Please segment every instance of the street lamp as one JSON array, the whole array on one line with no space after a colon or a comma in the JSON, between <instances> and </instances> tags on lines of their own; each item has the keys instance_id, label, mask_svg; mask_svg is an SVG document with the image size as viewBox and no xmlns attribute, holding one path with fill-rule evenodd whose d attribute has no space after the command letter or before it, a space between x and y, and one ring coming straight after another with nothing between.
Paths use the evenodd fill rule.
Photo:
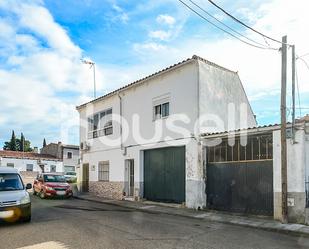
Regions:
<instances>
[{"instance_id":1,"label":"street lamp","mask_svg":"<svg viewBox=\"0 0 309 249\"><path fill-rule=\"evenodd\" d=\"M95 77L96 79L95 74L95 62L89 61L91 60L81 59L81 61L83 64L87 64L90 65L90 68L93 68L93 72L94 88L94 98L96 98L96 81Z\"/></svg>"}]
</instances>

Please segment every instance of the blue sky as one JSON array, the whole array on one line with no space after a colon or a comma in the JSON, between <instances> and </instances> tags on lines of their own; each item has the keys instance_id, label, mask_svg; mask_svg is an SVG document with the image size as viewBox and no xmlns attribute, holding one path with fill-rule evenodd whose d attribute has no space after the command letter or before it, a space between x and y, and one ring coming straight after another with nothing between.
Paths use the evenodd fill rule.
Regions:
<instances>
[{"instance_id":1,"label":"blue sky","mask_svg":"<svg viewBox=\"0 0 309 249\"><path fill-rule=\"evenodd\" d=\"M88 67L80 63L80 58L88 58L96 62L97 68L98 96L196 54L233 70L238 71L259 124L279 123L280 78L280 53L275 51L265 51L249 47L216 29L189 11L176 0L138 1L116 0L64 0L60 1L50 0L17 1L1 0L0 5L0 98L0 146L10 138L12 128L17 134L21 132L37 146L41 146L44 137L50 142L61 141L78 144L78 114L74 107L90 99L92 92L92 74ZM309 52L309 36L306 29L309 23L306 11L306 0L301 1L296 5L287 0L252 1L238 0L234 1L218 0L216 2L250 25L278 39L284 34L288 35L289 42L296 44L298 56ZM309 70L300 59L297 63L301 104L303 108L309 108ZM264 43L262 38L238 25L210 5L207 0L195 0L203 7L222 21L248 37ZM290 86L288 92L288 108L291 105ZM304 109L301 114L298 109L297 116L308 113L309 109ZM302 58L309 62L309 56ZM272 47L279 45L269 42Z\"/></svg>"}]
</instances>

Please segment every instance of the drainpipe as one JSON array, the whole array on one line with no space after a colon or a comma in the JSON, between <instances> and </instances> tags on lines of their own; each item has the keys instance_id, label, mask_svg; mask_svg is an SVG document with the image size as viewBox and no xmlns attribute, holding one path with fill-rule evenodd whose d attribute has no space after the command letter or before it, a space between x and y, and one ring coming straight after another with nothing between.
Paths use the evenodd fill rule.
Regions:
<instances>
[{"instance_id":1,"label":"drainpipe","mask_svg":"<svg viewBox=\"0 0 309 249\"><path fill-rule=\"evenodd\" d=\"M120 122L120 146L123 153L125 156L125 153L123 143L122 127L122 96L121 98L120 93L118 90L117 96L118 94L119 102L119 106Z\"/></svg>"}]
</instances>

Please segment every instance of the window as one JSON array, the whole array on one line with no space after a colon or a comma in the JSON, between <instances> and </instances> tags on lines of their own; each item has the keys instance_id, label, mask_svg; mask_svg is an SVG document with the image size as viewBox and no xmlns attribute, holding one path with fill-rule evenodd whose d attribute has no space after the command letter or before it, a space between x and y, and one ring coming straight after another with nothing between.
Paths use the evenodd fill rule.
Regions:
<instances>
[{"instance_id":1,"label":"window","mask_svg":"<svg viewBox=\"0 0 309 249\"><path fill-rule=\"evenodd\" d=\"M162 104L162 117L166 117L169 116L169 103L166 103Z\"/></svg>"},{"instance_id":2,"label":"window","mask_svg":"<svg viewBox=\"0 0 309 249\"><path fill-rule=\"evenodd\" d=\"M14 167L14 163L7 163L7 167L15 168Z\"/></svg>"},{"instance_id":3,"label":"window","mask_svg":"<svg viewBox=\"0 0 309 249\"><path fill-rule=\"evenodd\" d=\"M67 157L68 159L72 159L72 152L67 152Z\"/></svg>"},{"instance_id":4,"label":"window","mask_svg":"<svg viewBox=\"0 0 309 249\"><path fill-rule=\"evenodd\" d=\"M56 165L51 165L50 168L50 172L56 172Z\"/></svg>"},{"instance_id":5,"label":"window","mask_svg":"<svg viewBox=\"0 0 309 249\"><path fill-rule=\"evenodd\" d=\"M110 135L114 132L113 131L112 121L109 121L105 124L104 129L104 135Z\"/></svg>"},{"instance_id":6,"label":"window","mask_svg":"<svg viewBox=\"0 0 309 249\"><path fill-rule=\"evenodd\" d=\"M75 167L73 166L64 166L64 172L70 172L75 171Z\"/></svg>"},{"instance_id":7,"label":"window","mask_svg":"<svg viewBox=\"0 0 309 249\"><path fill-rule=\"evenodd\" d=\"M42 176L44 177L44 182L66 182L65 177L62 175L54 175L48 174L50 175L46 175Z\"/></svg>"},{"instance_id":8,"label":"window","mask_svg":"<svg viewBox=\"0 0 309 249\"><path fill-rule=\"evenodd\" d=\"M236 137L234 145L228 144L228 139L223 139L221 144L216 146L209 146L207 149L207 161L211 163L213 162L217 163L221 162L238 161L266 160L270 160L273 158L272 135L270 134L264 134L262 135L252 135L247 137L247 144L243 146L240 142L240 137Z\"/></svg>"},{"instance_id":9,"label":"window","mask_svg":"<svg viewBox=\"0 0 309 249\"><path fill-rule=\"evenodd\" d=\"M26 167L26 171L33 171L33 164L27 164Z\"/></svg>"},{"instance_id":10,"label":"window","mask_svg":"<svg viewBox=\"0 0 309 249\"><path fill-rule=\"evenodd\" d=\"M111 108L98 113L97 113L92 116L88 118L88 139L95 138L102 136L111 135L113 132L112 122L111 118L112 113L112 109Z\"/></svg>"},{"instance_id":11,"label":"window","mask_svg":"<svg viewBox=\"0 0 309 249\"><path fill-rule=\"evenodd\" d=\"M5 191L23 190L24 187L20 177L18 174L13 174L11 173L7 174L3 173L5 174L0 174L0 192Z\"/></svg>"},{"instance_id":12,"label":"window","mask_svg":"<svg viewBox=\"0 0 309 249\"><path fill-rule=\"evenodd\" d=\"M101 181L109 181L109 161L101 161L103 162L99 162L98 167L98 180Z\"/></svg>"},{"instance_id":13,"label":"window","mask_svg":"<svg viewBox=\"0 0 309 249\"><path fill-rule=\"evenodd\" d=\"M154 119L160 119L160 118L169 116L169 102L168 102L154 106Z\"/></svg>"}]
</instances>

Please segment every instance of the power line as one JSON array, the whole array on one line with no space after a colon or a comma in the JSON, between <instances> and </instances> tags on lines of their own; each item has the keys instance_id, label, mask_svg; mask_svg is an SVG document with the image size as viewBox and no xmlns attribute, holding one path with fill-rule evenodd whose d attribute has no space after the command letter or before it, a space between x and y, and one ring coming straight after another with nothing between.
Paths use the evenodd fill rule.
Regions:
<instances>
[{"instance_id":1,"label":"power line","mask_svg":"<svg viewBox=\"0 0 309 249\"><path fill-rule=\"evenodd\" d=\"M268 46L266 46L263 44L256 41L252 39L247 37L234 29L230 27L211 14L203 8L193 1L191 0L189 0L190 2L198 8L209 16L211 17L228 29L242 37L252 42L261 46L263 46L267 47L271 49L269 44L267 43ZM266 43L266 40L265 41Z\"/></svg>"},{"instance_id":2,"label":"power line","mask_svg":"<svg viewBox=\"0 0 309 249\"><path fill-rule=\"evenodd\" d=\"M309 55L309 53L305 53L307 54L304 54L300 56L297 57L300 58L301 58Z\"/></svg>"},{"instance_id":3,"label":"power line","mask_svg":"<svg viewBox=\"0 0 309 249\"><path fill-rule=\"evenodd\" d=\"M238 37L237 36L222 28L210 21L205 17L191 7L187 4L181 0L177 0L180 2L190 10L203 19L207 22L224 32L235 38L244 43L251 46L262 49L270 49L267 47L258 46L243 40Z\"/></svg>"},{"instance_id":4,"label":"power line","mask_svg":"<svg viewBox=\"0 0 309 249\"><path fill-rule=\"evenodd\" d=\"M302 58L301 57L297 57L297 59L299 59L304 63L308 70L309 70L309 66L307 62Z\"/></svg>"},{"instance_id":5,"label":"power line","mask_svg":"<svg viewBox=\"0 0 309 249\"><path fill-rule=\"evenodd\" d=\"M221 7L219 6L211 0L208 0L208 2L209 2L224 13L237 22L251 30L256 33L275 42L282 44L283 44L283 42L266 35L255 29L251 27L235 17L231 14L226 11ZM285 43L286 45L291 46L290 44L286 43Z\"/></svg>"}]
</instances>

